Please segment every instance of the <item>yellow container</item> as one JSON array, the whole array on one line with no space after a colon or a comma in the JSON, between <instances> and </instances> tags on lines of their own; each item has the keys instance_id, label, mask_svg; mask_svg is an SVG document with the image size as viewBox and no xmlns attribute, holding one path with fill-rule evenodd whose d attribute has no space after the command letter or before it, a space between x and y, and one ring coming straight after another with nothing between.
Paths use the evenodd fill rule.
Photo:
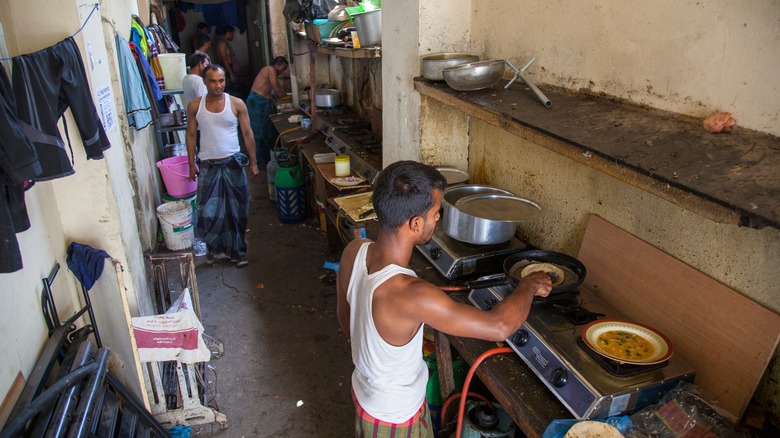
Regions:
<instances>
[{"instance_id":1,"label":"yellow container","mask_svg":"<svg viewBox=\"0 0 780 438\"><path fill-rule=\"evenodd\" d=\"M334 158L335 168L335 173L337 177L346 177L350 176L351 172L350 167L350 157L347 155L339 155Z\"/></svg>"}]
</instances>

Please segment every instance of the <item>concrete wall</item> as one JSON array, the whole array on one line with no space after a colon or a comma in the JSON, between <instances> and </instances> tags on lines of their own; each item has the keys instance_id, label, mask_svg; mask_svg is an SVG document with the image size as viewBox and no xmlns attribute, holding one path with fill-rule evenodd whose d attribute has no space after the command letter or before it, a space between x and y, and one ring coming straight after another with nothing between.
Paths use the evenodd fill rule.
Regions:
<instances>
[{"instance_id":1,"label":"concrete wall","mask_svg":"<svg viewBox=\"0 0 780 438\"><path fill-rule=\"evenodd\" d=\"M537 200L545 209L544 217L521 226L520 236L541 247L576 254L589 214L594 212L780 314L780 298L774 272L780 258L780 232L775 229L754 230L712 222L649 194L477 120L427 98L421 99L413 90L412 78L419 75L419 56L430 52L467 51L486 59L507 59L520 68L534 55L538 60L528 73L533 80L578 91L611 96L700 118L715 110L730 111L741 126L779 135L776 71L780 70L780 2L762 0L747 7L722 0L684 4L668 0L641 4L610 1L575 3L556 0L550 2L452 1L444 9L438 1L410 0L383 4L384 165L402 158L469 169L473 182L496 185ZM780 419L780 362L777 352L755 396L770 407L775 417Z\"/></svg>"},{"instance_id":2,"label":"concrete wall","mask_svg":"<svg viewBox=\"0 0 780 438\"><path fill-rule=\"evenodd\" d=\"M83 57L89 82L89 91L95 99L97 89L108 86L114 102L113 111L115 123L107 132L112 147L106 151L104 160L86 160L81 139L69 110L65 114L74 153L74 175L37 184L25 194L32 228L17 235L24 260L24 268L14 273L0 275L0 288L4 293L0 311L4 316L0 321L0 394L5 394L19 370L27 377L39 354L47 335L40 309L41 279L48 276L55 263L62 265L55 284L55 297L60 315L65 318L80 306L80 287L66 266L66 247L73 241L103 249L125 266L124 279L131 310L135 314L148 304L147 286L141 241L134 203L136 192L127 169L132 167L127 149L142 139L128 138L121 104L122 92L112 71L115 57L106 50L110 40L113 45L113 34L105 35L100 12L113 13L117 23L121 23L126 37L129 26L129 11L134 10L137 4L133 0L113 1L104 0L100 11L95 11L85 27L75 38ZM0 19L9 56L33 52L56 44L78 30L92 9L92 4L73 0L10 0L0 3Z\"/></svg>"}]
</instances>

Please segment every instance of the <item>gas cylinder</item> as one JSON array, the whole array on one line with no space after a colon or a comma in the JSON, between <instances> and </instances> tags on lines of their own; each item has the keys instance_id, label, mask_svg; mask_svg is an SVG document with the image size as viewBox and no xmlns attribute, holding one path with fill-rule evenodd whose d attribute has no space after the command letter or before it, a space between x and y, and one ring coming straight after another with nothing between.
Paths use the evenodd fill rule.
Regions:
<instances>
[{"instance_id":1,"label":"gas cylinder","mask_svg":"<svg viewBox=\"0 0 780 438\"><path fill-rule=\"evenodd\" d=\"M272 202L276 202L276 192L275 179L277 167L278 163L275 154L271 153L270 159L267 165L267 178L269 198Z\"/></svg>"},{"instance_id":2,"label":"gas cylinder","mask_svg":"<svg viewBox=\"0 0 780 438\"><path fill-rule=\"evenodd\" d=\"M494 404L495 409L490 409L485 402L468 401L466 407L463 420L462 431L462 438L507 438L514 437L515 431L515 426L508 414L503 410L499 404Z\"/></svg>"},{"instance_id":3,"label":"gas cylinder","mask_svg":"<svg viewBox=\"0 0 780 438\"><path fill-rule=\"evenodd\" d=\"M307 216L306 201L304 189L304 180L302 171L299 165L289 162L279 162L276 169L275 181L276 191L276 200L278 217L281 222L287 224L292 224L299 223L305 220Z\"/></svg>"}]
</instances>

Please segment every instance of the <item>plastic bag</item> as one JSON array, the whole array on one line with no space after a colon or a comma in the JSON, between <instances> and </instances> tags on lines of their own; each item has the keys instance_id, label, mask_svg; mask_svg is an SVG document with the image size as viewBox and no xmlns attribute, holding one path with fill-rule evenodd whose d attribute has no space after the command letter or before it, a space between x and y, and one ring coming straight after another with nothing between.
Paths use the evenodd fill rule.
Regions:
<instances>
[{"instance_id":1,"label":"plastic bag","mask_svg":"<svg viewBox=\"0 0 780 438\"><path fill-rule=\"evenodd\" d=\"M563 438L571 427L583 420L571 419L566 420L555 420L550 423L543 433L543 438ZM598 421L606 423L616 428L621 434L625 435L632 427L631 419L627 416L621 416L619 417L610 417L606 419L593 419L587 421Z\"/></svg>"},{"instance_id":2,"label":"plastic bag","mask_svg":"<svg viewBox=\"0 0 780 438\"><path fill-rule=\"evenodd\" d=\"M335 6L339 4L339 0L286 0L283 13L287 21L294 22L312 21L315 19L327 19L329 13Z\"/></svg>"},{"instance_id":3,"label":"plastic bag","mask_svg":"<svg viewBox=\"0 0 780 438\"><path fill-rule=\"evenodd\" d=\"M746 438L750 435L744 430L738 430L724 417L719 414L703 399L695 385L685 382L680 382L677 386L668 392L658 403L642 409L630 416L635 428L626 437L641 437L652 436L656 438L666 438L697 437L708 438L725 437Z\"/></svg>"}]
</instances>

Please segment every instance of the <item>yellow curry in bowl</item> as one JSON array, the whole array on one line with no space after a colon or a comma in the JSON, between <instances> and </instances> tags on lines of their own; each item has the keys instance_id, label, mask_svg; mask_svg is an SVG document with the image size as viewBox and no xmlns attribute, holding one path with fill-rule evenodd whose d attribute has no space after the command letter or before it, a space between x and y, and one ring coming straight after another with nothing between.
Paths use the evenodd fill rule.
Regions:
<instances>
[{"instance_id":1,"label":"yellow curry in bowl","mask_svg":"<svg viewBox=\"0 0 780 438\"><path fill-rule=\"evenodd\" d=\"M649 340L635 333L619 330L610 330L600 334L597 338L597 347L609 355L623 360L640 361L654 356L655 352L655 348Z\"/></svg>"}]
</instances>

